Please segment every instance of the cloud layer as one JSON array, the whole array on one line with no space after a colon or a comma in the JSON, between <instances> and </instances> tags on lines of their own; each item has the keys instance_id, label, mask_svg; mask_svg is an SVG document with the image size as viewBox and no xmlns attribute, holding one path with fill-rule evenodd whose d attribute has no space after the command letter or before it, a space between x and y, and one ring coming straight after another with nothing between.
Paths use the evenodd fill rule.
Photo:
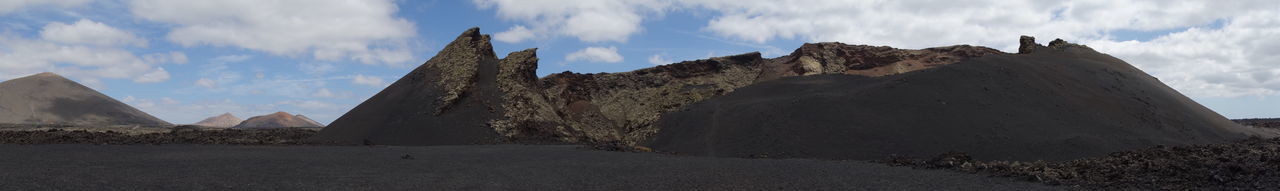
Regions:
<instances>
[{"instance_id":1,"label":"cloud layer","mask_svg":"<svg viewBox=\"0 0 1280 191\"><path fill-rule=\"evenodd\" d=\"M568 54L564 59L571 62L582 61L592 62L609 63L615 63L622 62L624 58L617 51L617 47L588 47L578 51Z\"/></svg>"},{"instance_id":2,"label":"cloud layer","mask_svg":"<svg viewBox=\"0 0 1280 191\"><path fill-rule=\"evenodd\" d=\"M1009 51L1016 50L1018 35L1030 35L1047 39L1060 38L1089 45L1126 60L1160 78L1177 89L1194 97L1230 97L1280 94L1280 83L1273 79L1279 77L1275 31L1279 30L1280 1L1262 0L1225 1L1159 0L998 1L994 0L938 1L761 0L618 1L604 0L587 3L570 3L553 0L474 0L479 8L496 10L499 17L520 22L496 38L505 42L517 42L533 38L564 36L574 37L584 42L623 42L644 29L642 22L670 11L692 11L710 17L701 30L720 37L752 43L766 43L778 40L797 40L809 42L837 41L854 44L884 45L905 48L921 48L959 44L981 45ZM1159 31L1175 31L1148 41L1119 41L1127 33L1169 33ZM573 60L601 61L599 54L588 54L588 49L601 54L597 46L570 54ZM664 61L659 57L650 57L654 61ZM1216 29L1215 23L1227 23Z\"/></svg>"},{"instance_id":3,"label":"cloud layer","mask_svg":"<svg viewBox=\"0 0 1280 191\"><path fill-rule=\"evenodd\" d=\"M0 34L0 72L0 79L9 79L46 71L54 72L76 79L92 87L100 89L104 88L99 78L130 79L136 82L145 83L160 82L168 80L170 76L168 71L156 65L173 62L186 62L185 54L178 52L151 54L140 57L125 48L129 46L146 46L146 41L129 32L87 19L82 19L74 23L50 22L39 31L40 39L28 39L17 35Z\"/></svg>"},{"instance_id":4,"label":"cloud layer","mask_svg":"<svg viewBox=\"0 0 1280 191\"><path fill-rule=\"evenodd\" d=\"M167 35L168 40L186 46L208 45L237 47L288 56L309 55L317 59L329 61L351 60L369 64L403 64L413 59L405 41L416 34L414 24L402 18L398 18L393 15L397 10L396 4L387 0L349 1L333 0L291 0L273 1L239 0L200 1L135 0L130 3L130 10L135 16L146 20L177 25Z\"/></svg>"}]
</instances>

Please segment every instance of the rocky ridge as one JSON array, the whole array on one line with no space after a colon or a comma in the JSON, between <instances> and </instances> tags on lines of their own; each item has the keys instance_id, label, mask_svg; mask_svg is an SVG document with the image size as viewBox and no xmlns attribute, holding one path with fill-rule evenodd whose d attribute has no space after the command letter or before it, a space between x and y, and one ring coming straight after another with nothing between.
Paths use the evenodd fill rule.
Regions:
<instances>
[{"instance_id":1,"label":"rocky ridge","mask_svg":"<svg viewBox=\"0 0 1280 191\"><path fill-rule=\"evenodd\" d=\"M669 64L627 72L587 74L567 72L536 78L537 59L536 48L515 52L499 60L494 53L488 35L480 35L478 27L467 30L434 57L372 98L341 117L318 135L316 141L342 141L381 144L428 145L441 144L471 144L480 142L543 141L587 143L613 143L634 144L647 139L659 130L654 124L663 113L678 110L689 104L726 94L746 85L788 77L823 74L841 74L871 76L884 76L931 68L985 55L1006 53L984 47L962 45L915 50L898 49L881 46L848 45L834 42L805 44L790 55L776 58L764 58L757 52Z\"/></svg>"}]
</instances>

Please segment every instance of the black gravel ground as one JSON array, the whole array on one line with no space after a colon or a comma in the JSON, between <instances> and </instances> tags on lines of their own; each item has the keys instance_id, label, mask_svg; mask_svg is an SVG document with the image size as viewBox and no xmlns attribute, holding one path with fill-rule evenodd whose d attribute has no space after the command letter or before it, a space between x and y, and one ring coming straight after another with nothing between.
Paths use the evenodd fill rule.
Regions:
<instances>
[{"instance_id":1,"label":"black gravel ground","mask_svg":"<svg viewBox=\"0 0 1280 191\"><path fill-rule=\"evenodd\" d=\"M675 156L647 153L606 152L584 149L566 145L489 145L412 147L322 146L169 145L0 145L0 190L1051 190L1063 188L1003 178L935 170L921 170L857 161L839 161L796 159L749 159Z\"/></svg>"},{"instance_id":2,"label":"black gravel ground","mask_svg":"<svg viewBox=\"0 0 1280 191\"><path fill-rule=\"evenodd\" d=\"M946 153L930 159L920 159L893 157L882 162L897 166L910 166L920 168L943 169L1002 177L1011 177L1054 185L1070 185L1092 189L1189 190L1266 190L1280 188L1280 138L1265 139L1253 138L1232 143L1173 147L1162 146L1132 151L1116 152L1105 156L1055 162L1045 162L975 161L965 153Z\"/></svg>"},{"instance_id":3,"label":"black gravel ground","mask_svg":"<svg viewBox=\"0 0 1280 191\"><path fill-rule=\"evenodd\" d=\"M274 129L232 129L204 130L192 128L175 128L167 132L134 134L118 131L97 131L52 129L39 131L0 131L0 144L223 144L246 145L287 145L302 144L302 140L313 135L318 131L311 129L294 128Z\"/></svg>"}]
</instances>

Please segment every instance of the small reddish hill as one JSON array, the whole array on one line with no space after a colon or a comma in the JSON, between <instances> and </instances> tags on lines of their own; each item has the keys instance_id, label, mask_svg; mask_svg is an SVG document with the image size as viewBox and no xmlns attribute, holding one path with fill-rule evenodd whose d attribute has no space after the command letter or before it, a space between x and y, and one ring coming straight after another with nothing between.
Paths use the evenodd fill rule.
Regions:
<instances>
[{"instance_id":1,"label":"small reddish hill","mask_svg":"<svg viewBox=\"0 0 1280 191\"><path fill-rule=\"evenodd\" d=\"M272 114L252 117L231 128L288 128L292 127L301 128L322 128L323 126L303 116L290 114L286 112L277 112Z\"/></svg>"}]
</instances>

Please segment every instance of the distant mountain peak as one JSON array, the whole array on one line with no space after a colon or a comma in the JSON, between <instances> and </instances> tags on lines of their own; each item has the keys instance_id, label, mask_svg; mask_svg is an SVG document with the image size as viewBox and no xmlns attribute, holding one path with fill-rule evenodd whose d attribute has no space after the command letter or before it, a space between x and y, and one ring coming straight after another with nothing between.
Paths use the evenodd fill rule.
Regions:
<instances>
[{"instance_id":1,"label":"distant mountain peak","mask_svg":"<svg viewBox=\"0 0 1280 191\"><path fill-rule=\"evenodd\" d=\"M135 108L78 83L51 72L46 72L0 82L0 123L21 124L56 124L88 126L133 125L166 126L170 124Z\"/></svg>"}]
</instances>

